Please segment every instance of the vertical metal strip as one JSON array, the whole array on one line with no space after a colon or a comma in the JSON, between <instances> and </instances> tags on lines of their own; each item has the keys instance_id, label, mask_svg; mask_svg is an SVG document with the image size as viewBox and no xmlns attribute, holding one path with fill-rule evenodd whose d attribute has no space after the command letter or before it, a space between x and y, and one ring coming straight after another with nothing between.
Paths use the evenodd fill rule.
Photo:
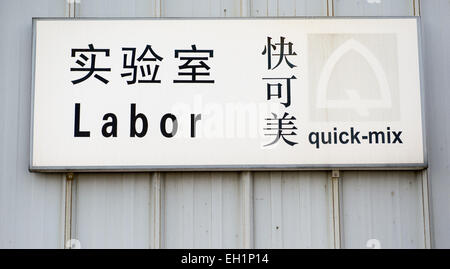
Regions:
<instances>
[{"instance_id":1,"label":"vertical metal strip","mask_svg":"<svg viewBox=\"0 0 450 269\"><path fill-rule=\"evenodd\" d=\"M69 249L71 248L70 239L71 241L72 223L72 187L74 175L73 173L67 173L65 179L65 210L64 231L64 248Z\"/></svg>"},{"instance_id":2,"label":"vertical metal strip","mask_svg":"<svg viewBox=\"0 0 450 269\"><path fill-rule=\"evenodd\" d=\"M421 193L418 195L421 195L422 209L423 224L423 228L424 248L429 249L431 248L431 236L430 223L429 196L428 177L427 173L427 169L418 172L418 179L420 186ZM420 0L412 0L413 8L413 16L420 16Z\"/></svg>"},{"instance_id":3,"label":"vertical metal strip","mask_svg":"<svg viewBox=\"0 0 450 269\"><path fill-rule=\"evenodd\" d=\"M66 3L66 17L71 17L71 10L72 6L71 4L71 0L67 0Z\"/></svg>"},{"instance_id":4,"label":"vertical metal strip","mask_svg":"<svg viewBox=\"0 0 450 269\"><path fill-rule=\"evenodd\" d=\"M339 185L341 178L340 180L340 175L339 170L333 170L332 173L331 177L332 181L332 189L331 194L332 194L333 216L333 229L334 247L335 249L339 249L341 248L341 244L340 213L340 190Z\"/></svg>"},{"instance_id":5,"label":"vertical metal strip","mask_svg":"<svg viewBox=\"0 0 450 269\"><path fill-rule=\"evenodd\" d=\"M65 0L66 2L66 12L65 16L68 17L72 17L72 18L77 16L77 10L80 3L80 0Z\"/></svg>"},{"instance_id":6,"label":"vertical metal strip","mask_svg":"<svg viewBox=\"0 0 450 269\"><path fill-rule=\"evenodd\" d=\"M331 197L333 209L333 239L334 245L332 246L336 249L341 249L341 218L340 214L341 210L340 195L340 184L339 184L341 180L339 170L331 170ZM334 0L327 0L327 16L331 16L334 17Z\"/></svg>"},{"instance_id":7,"label":"vertical metal strip","mask_svg":"<svg viewBox=\"0 0 450 269\"><path fill-rule=\"evenodd\" d=\"M420 16L420 0L412 0L413 8L413 16Z\"/></svg>"},{"instance_id":8,"label":"vertical metal strip","mask_svg":"<svg viewBox=\"0 0 450 269\"><path fill-rule=\"evenodd\" d=\"M421 0L417 0L418 2L418 6L417 4L418 8L418 16L421 16Z\"/></svg>"},{"instance_id":9,"label":"vertical metal strip","mask_svg":"<svg viewBox=\"0 0 450 269\"><path fill-rule=\"evenodd\" d=\"M59 221L58 225L59 229L59 236L60 240L58 246L58 248L65 248L65 200L66 200L65 196L66 182L66 175L67 174L63 173L59 176L61 176L61 180L62 184L60 189L60 193L61 203L59 217Z\"/></svg>"},{"instance_id":10,"label":"vertical metal strip","mask_svg":"<svg viewBox=\"0 0 450 269\"><path fill-rule=\"evenodd\" d=\"M165 183L163 173L159 172L155 172L151 174L150 184L151 188L150 198L151 200L151 217L153 222L153 226L150 232L152 238L150 242L151 242L150 247L156 249L162 248L162 225L165 225L163 218L162 210L165 210L162 203ZM154 0L154 17L162 17L162 0Z\"/></svg>"},{"instance_id":11,"label":"vertical metal strip","mask_svg":"<svg viewBox=\"0 0 450 269\"><path fill-rule=\"evenodd\" d=\"M330 194L331 192L332 210L332 227L333 235L332 233L333 239L333 246L336 250L341 248L341 230L340 226L341 226L340 210L341 206L340 201L340 174L339 170L332 170L331 175L331 189ZM335 16L334 5L334 0L327 0L327 16Z\"/></svg>"},{"instance_id":12,"label":"vertical metal strip","mask_svg":"<svg viewBox=\"0 0 450 269\"><path fill-rule=\"evenodd\" d=\"M64 193L65 193L64 198L64 240L63 245L65 249L69 249L72 247L70 241L72 238L72 207L73 185L74 173L66 173L64 179L64 186L65 184ZM66 0L66 17L75 17L75 0Z\"/></svg>"},{"instance_id":13,"label":"vertical metal strip","mask_svg":"<svg viewBox=\"0 0 450 269\"><path fill-rule=\"evenodd\" d=\"M426 169L419 172L420 180L422 186L421 191L422 189L422 203L423 207L424 235L424 245L426 249L430 249L431 247L431 239L430 220L429 195L428 178L427 171Z\"/></svg>"},{"instance_id":14,"label":"vertical metal strip","mask_svg":"<svg viewBox=\"0 0 450 269\"><path fill-rule=\"evenodd\" d=\"M162 5L161 1L163 0L154 0L154 17L162 17Z\"/></svg>"},{"instance_id":15,"label":"vertical metal strip","mask_svg":"<svg viewBox=\"0 0 450 269\"><path fill-rule=\"evenodd\" d=\"M250 17L251 15L251 1L249 0L240 0L240 16L243 17Z\"/></svg>"},{"instance_id":16,"label":"vertical metal strip","mask_svg":"<svg viewBox=\"0 0 450 269\"><path fill-rule=\"evenodd\" d=\"M242 236L243 240L242 245L243 248L249 249L254 247L254 239L253 241L254 236L253 215L254 211L253 204L253 177L252 172L248 171L244 171L241 175L241 199L242 221Z\"/></svg>"},{"instance_id":17,"label":"vertical metal strip","mask_svg":"<svg viewBox=\"0 0 450 269\"><path fill-rule=\"evenodd\" d=\"M241 200L242 234L242 247L247 249L254 248L254 233L253 218L254 214L253 201L253 173L249 171L241 172L240 178ZM252 0L240 0L240 17L251 17L252 11Z\"/></svg>"},{"instance_id":18,"label":"vertical metal strip","mask_svg":"<svg viewBox=\"0 0 450 269\"><path fill-rule=\"evenodd\" d=\"M326 15L329 16L335 16L334 7L334 0L326 0L326 6L327 10Z\"/></svg>"},{"instance_id":19,"label":"vertical metal strip","mask_svg":"<svg viewBox=\"0 0 450 269\"><path fill-rule=\"evenodd\" d=\"M335 17L335 13L334 0L331 0L331 7L332 5L331 9L332 13L331 11L333 17L334 15Z\"/></svg>"},{"instance_id":20,"label":"vertical metal strip","mask_svg":"<svg viewBox=\"0 0 450 269\"><path fill-rule=\"evenodd\" d=\"M162 247L161 240L161 230L162 216L161 212L162 190L164 186L162 176L160 172L156 172L151 174L151 192L150 196L151 202L151 216L153 223L151 233L151 241L150 248L158 249Z\"/></svg>"},{"instance_id":21,"label":"vertical metal strip","mask_svg":"<svg viewBox=\"0 0 450 269\"><path fill-rule=\"evenodd\" d=\"M329 236L328 243L328 248L333 249L335 244L334 235L334 223L333 218L334 220L333 201L333 182L332 180L331 173L327 173L326 176L327 181L325 187L326 194L327 200L327 216L328 216L327 220L328 236Z\"/></svg>"},{"instance_id":22,"label":"vertical metal strip","mask_svg":"<svg viewBox=\"0 0 450 269\"><path fill-rule=\"evenodd\" d=\"M80 4L80 0L73 0L73 16L74 18L77 17L77 12L78 14L77 9L79 8L78 5Z\"/></svg>"},{"instance_id":23,"label":"vertical metal strip","mask_svg":"<svg viewBox=\"0 0 450 269\"><path fill-rule=\"evenodd\" d=\"M432 248L432 234L430 226L430 214L429 191L428 171L429 170L425 169L420 172L420 182L421 182L423 214L422 213L424 224L423 222L424 230L424 246L427 250ZM414 16L421 16L421 0L413 0L414 6Z\"/></svg>"}]
</instances>

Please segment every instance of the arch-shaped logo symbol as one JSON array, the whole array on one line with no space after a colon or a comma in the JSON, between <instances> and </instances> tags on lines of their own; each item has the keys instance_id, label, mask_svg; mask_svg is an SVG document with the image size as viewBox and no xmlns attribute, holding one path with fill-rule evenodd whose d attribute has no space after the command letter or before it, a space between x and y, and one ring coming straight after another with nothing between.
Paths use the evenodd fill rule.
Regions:
<instances>
[{"instance_id":1,"label":"arch-shaped logo symbol","mask_svg":"<svg viewBox=\"0 0 450 269\"><path fill-rule=\"evenodd\" d=\"M354 39L349 39L340 46L332 53L322 69L319 79L317 90L316 106L319 108L338 108L353 109L362 116L368 116L370 108L390 108L392 105L391 93L386 74L381 64L375 55L364 45ZM361 99L360 93L360 89L344 89L344 91L347 95L348 99L331 100L327 99L327 93L329 81L336 65L349 51L354 51L360 54L366 60L373 71L378 83L381 98L373 99Z\"/></svg>"}]
</instances>

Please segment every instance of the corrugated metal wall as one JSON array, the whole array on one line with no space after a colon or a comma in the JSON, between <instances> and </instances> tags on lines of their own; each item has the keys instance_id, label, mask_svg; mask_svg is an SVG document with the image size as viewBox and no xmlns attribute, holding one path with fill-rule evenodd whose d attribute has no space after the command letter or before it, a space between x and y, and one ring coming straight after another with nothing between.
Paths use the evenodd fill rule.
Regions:
<instances>
[{"instance_id":1,"label":"corrugated metal wall","mask_svg":"<svg viewBox=\"0 0 450 269\"><path fill-rule=\"evenodd\" d=\"M333 178L331 171L300 171L296 172L214 172L77 174L73 183L72 236L80 241L82 248L331 248L365 248L368 239L379 239L382 248L422 248L430 246L426 174L421 171L342 171ZM0 55L9 65L0 65L0 147L0 248L40 247L63 248L64 227L65 181L63 174L32 174L27 171L29 145L31 45L31 17L44 16L111 17L161 16L168 17L280 16L413 15L418 13L418 1L402 0L363 1L359 0L210 0L135 0L131 1L111 0L83 0L79 1L51 0L45 1L0 1L0 27L2 39Z\"/></svg>"},{"instance_id":2,"label":"corrugated metal wall","mask_svg":"<svg viewBox=\"0 0 450 269\"><path fill-rule=\"evenodd\" d=\"M31 16L65 16L65 2L58 0L48 0L46 1L0 1L0 57L1 61L0 68L0 248L9 248L25 247L36 248L54 248L63 246L64 206L63 176L56 174L32 174L28 172L31 77L31 49L32 39Z\"/></svg>"},{"instance_id":3,"label":"corrugated metal wall","mask_svg":"<svg viewBox=\"0 0 450 269\"><path fill-rule=\"evenodd\" d=\"M450 38L450 27L442 27L445 25L450 25L450 1L422 1L423 45L423 55L425 76L426 95L425 97L427 109L426 118L427 128L429 169L428 172L430 180L432 228L434 242L433 247L440 248L450 248L450 182L449 178L450 172L450 123L449 119L450 113Z\"/></svg>"}]
</instances>

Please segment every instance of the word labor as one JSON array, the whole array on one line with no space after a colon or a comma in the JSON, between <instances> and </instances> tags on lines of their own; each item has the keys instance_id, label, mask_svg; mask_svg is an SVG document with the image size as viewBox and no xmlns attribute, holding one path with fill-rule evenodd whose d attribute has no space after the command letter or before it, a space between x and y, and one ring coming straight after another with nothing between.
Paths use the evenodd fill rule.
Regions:
<instances>
[{"instance_id":1,"label":"word labor","mask_svg":"<svg viewBox=\"0 0 450 269\"><path fill-rule=\"evenodd\" d=\"M136 104L132 103L130 106L130 123L129 136L141 138L147 134L149 128L149 124L147 116L141 113L136 113ZM161 117L160 124L160 128L161 134L165 137L170 138L175 136L178 130L178 121L176 116L170 113L166 113ZM113 113L106 113L103 117L104 122L102 127L101 132L104 137L117 137L118 133L118 117ZM81 130L81 103L75 103L74 130L74 137L91 137L91 132L87 130ZM196 128L197 122L201 120L201 114L190 114L190 137L192 138L196 137ZM168 123L171 123L171 128L167 127ZM136 126L139 122L140 129Z\"/></svg>"},{"instance_id":2,"label":"word labor","mask_svg":"<svg viewBox=\"0 0 450 269\"><path fill-rule=\"evenodd\" d=\"M351 127L349 131L338 131L336 127L332 131L326 132L310 132L308 137L309 143L315 145L316 149L319 149L321 145L338 144L359 144L368 142L370 144L403 144L401 137L403 131L394 131L389 127L386 128L386 130L373 130L364 135L360 131L356 131L354 127Z\"/></svg>"},{"instance_id":3,"label":"word labor","mask_svg":"<svg viewBox=\"0 0 450 269\"><path fill-rule=\"evenodd\" d=\"M136 48L130 47L122 47L123 56L123 60L121 77L125 79L126 84L147 83L162 83L158 78L158 71L164 58L157 53L148 43L142 51L138 53ZM197 49L197 45L191 45L191 49L176 49L173 57L182 61L178 67L179 70L178 75L180 79L174 79L172 83L214 83L214 80L208 79L210 75L210 66L205 62L214 56L213 50ZM83 76L71 81L74 85L83 82L92 77L108 85L107 72L111 72L111 67L98 67L99 57L110 57L110 49L101 49L95 48L93 44L88 44L87 48L79 48L71 49L71 57L76 59L75 63L79 66L70 68L70 72L83 72Z\"/></svg>"}]
</instances>

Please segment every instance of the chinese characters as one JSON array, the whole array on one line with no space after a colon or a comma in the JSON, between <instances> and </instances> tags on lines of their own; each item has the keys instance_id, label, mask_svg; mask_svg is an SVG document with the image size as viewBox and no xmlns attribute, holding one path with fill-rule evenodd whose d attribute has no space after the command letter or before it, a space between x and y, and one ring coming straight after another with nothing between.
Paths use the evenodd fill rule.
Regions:
<instances>
[{"instance_id":1,"label":"chinese characters","mask_svg":"<svg viewBox=\"0 0 450 269\"><path fill-rule=\"evenodd\" d=\"M293 146L297 144L292 136L296 136L297 127L295 125L296 117L286 112L280 117L276 114L272 112L272 118L265 118L267 127L264 130L266 136L274 136L274 139L269 143L263 146L265 147L273 145L280 141L281 138L288 146ZM279 43L272 43L272 38L267 36L267 43L262 52L262 55L267 55L267 68L271 73L280 66L283 62L291 69L297 67L290 61L290 57L298 55L293 49L293 43L291 42L286 43L286 38L281 35ZM293 75L289 76L277 77L266 77L262 78L266 83L266 96L268 101L274 98L280 100L280 104L284 106L285 109L291 106L291 88L292 80L298 79ZM272 60L273 58L277 59L275 66Z\"/></svg>"},{"instance_id":2,"label":"chinese characters","mask_svg":"<svg viewBox=\"0 0 450 269\"><path fill-rule=\"evenodd\" d=\"M87 73L82 77L72 81L73 84L77 84L82 82L86 80L93 75L97 79L105 84L106 84L110 81L101 76L96 72L110 72L112 68L102 68L96 67L96 61L97 53L104 55L106 57L110 56L110 49L95 49L93 44L89 44L87 49L72 49L71 53L71 57L75 57L78 55L79 59L75 62L82 67L72 68L71 67L70 71L83 72ZM89 62L89 66L85 67L87 62Z\"/></svg>"},{"instance_id":3,"label":"chinese characters","mask_svg":"<svg viewBox=\"0 0 450 269\"><path fill-rule=\"evenodd\" d=\"M164 59L154 52L151 45L147 45L144 50L137 59L137 61L139 64L139 72L136 63L136 48L128 47L121 50L125 52L123 55L123 68L130 71L121 74L122 77L131 77L131 80L127 80L127 84L135 84L136 82L141 83L161 83L161 81L156 79L157 71L158 73L159 66L156 62L160 62ZM155 62L153 70L149 62ZM150 80L146 78L150 76ZM137 78L139 75L139 79Z\"/></svg>"},{"instance_id":4,"label":"chinese characters","mask_svg":"<svg viewBox=\"0 0 450 269\"><path fill-rule=\"evenodd\" d=\"M127 85L143 83L162 83L158 76L158 71L162 65L164 58L158 54L150 44L147 44L140 54L136 47L122 47L123 59L122 65L123 71L120 75L125 80ZM197 49L197 45L193 44L190 49L174 49L174 57L182 62L178 67L178 79L174 79L172 83L214 83L209 71L211 68L207 61L214 57L214 51L211 49ZM98 67L98 57L110 57L110 49L101 49L95 48L93 44L88 44L87 48L75 48L71 50L71 57L76 59L75 63L79 66L70 68L70 72L84 72L82 77L70 81L74 84L78 84L87 80L92 76L106 85L110 81L103 72L111 72L111 67Z\"/></svg>"}]
</instances>

